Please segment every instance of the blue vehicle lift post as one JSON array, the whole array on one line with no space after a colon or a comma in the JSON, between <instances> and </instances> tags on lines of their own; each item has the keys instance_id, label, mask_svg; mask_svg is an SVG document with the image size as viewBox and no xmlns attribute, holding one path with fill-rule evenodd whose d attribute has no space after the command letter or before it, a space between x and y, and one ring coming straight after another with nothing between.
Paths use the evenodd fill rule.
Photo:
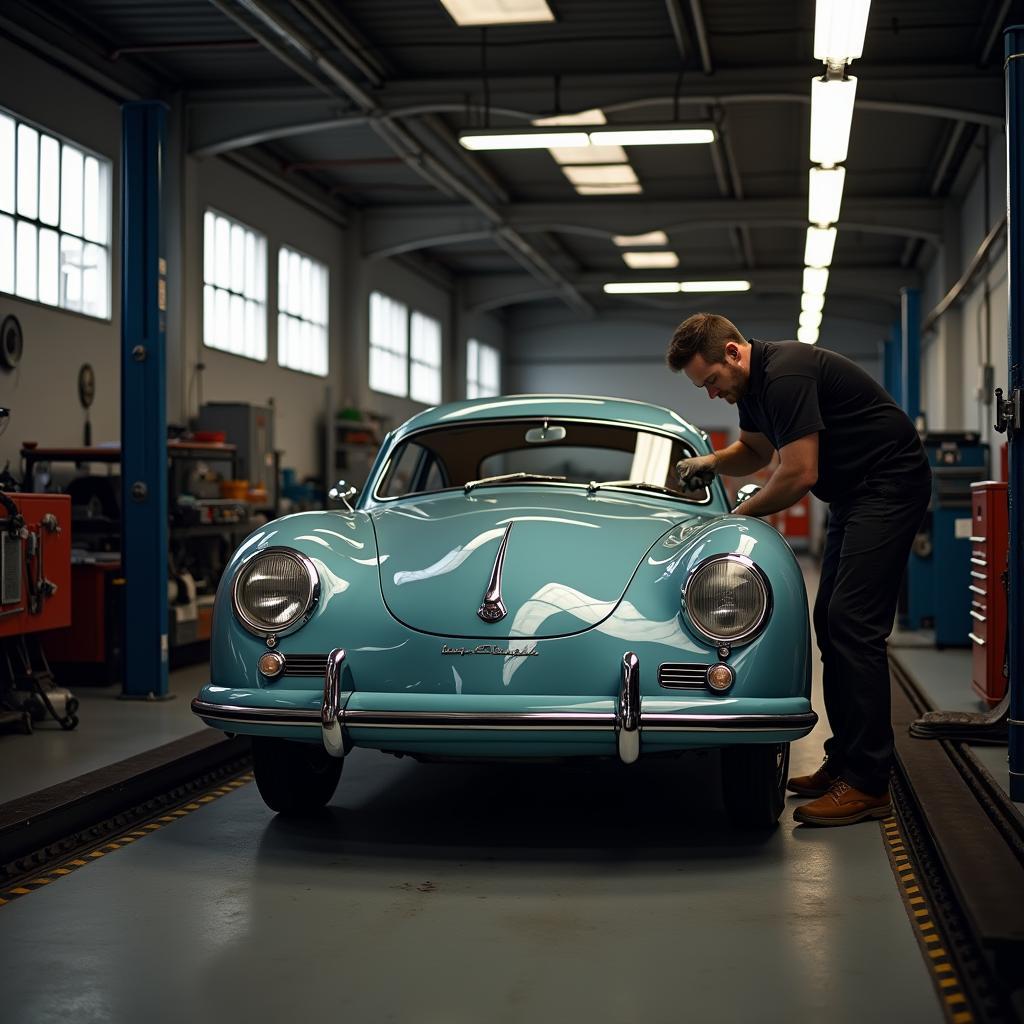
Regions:
<instances>
[{"instance_id":1,"label":"blue vehicle lift post","mask_svg":"<svg viewBox=\"0 0 1024 1024\"><path fill-rule=\"evenodd\" d=\"M1024 212L1021 206L1024 189L1024 24L1007 28L1005 33L1008 229L1008 400L997 391L997 428L1007 429L1009 444L1009 523L1008 678L1010 701L1008 717L1009 745L1009 778L1011 799L1024 802L1024 685L1022 657L1022 623L1024 619L1024 585L1021 546L1024 541L1024 427L1021 416L1024 387L1022 332L1024 326Z\"/></svg>"},{"instance_id":2,"label":"blue vehicle lift post","mask_svg":"<svg viewBox=\"0 0 1024 1024\"><path fill-rule=\"evenodd\" d=\"M122 555L125 582L122 697L140 699L168 699L168 464L166 422L166 262L163 245L162 174L166 142L166 106L156 102L130 102L123 105L121 303L122 330L121 375Z\"/></svg>"},{"instance_id":3,"label":"blue vehicle lift post","mask_svg":"<svg viewBox=\"0 0 1024 1024\"><path fill-rule=\"evenodd\" d=\"M900 292L900 392L899 403L915 425L921 412L920 401L920 291L915 288L902 288Z\"/></svg>"},{"instance_id":4,"label":"blue vehicle lift post","mask_svg":"<svg viewBox=\"0 0 1024 1024\"><path fill-rule=\"evenodd\" d=\"M896 321L891 328L889 336L884 342L883 359L884 386L892 398L899 404L901 400L901 337L900 324Z\"/></svg>"}]
</instances>

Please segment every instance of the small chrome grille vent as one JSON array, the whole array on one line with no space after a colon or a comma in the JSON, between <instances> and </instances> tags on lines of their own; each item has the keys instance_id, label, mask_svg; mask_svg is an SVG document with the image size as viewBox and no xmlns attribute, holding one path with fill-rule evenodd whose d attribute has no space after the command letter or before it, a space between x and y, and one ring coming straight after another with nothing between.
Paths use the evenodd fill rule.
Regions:
<instances>
[{"instance_id":1,"label":"small chrome grille vent","mask_svg":"<svg viewBox=\"0 0 1024 1024\"><path fill-rule=\"evenodd\" d=\"M323 677L326 671L327 654L287 654L285 658L285 666L282 676Z\"/></svg>"},{"instance_id":2,"label":"small chrome grille vent","mask_svg":"<svg viewBox=\"0 0 1024 1024\"><path fill-rule=\"evenodd\" d=\"M666 663L659 666L658 677L659 684L664 687L675 688L694 688L701 689L705 687L706 674L708 666L703 664Z\"/></svg>"}]
</instances>

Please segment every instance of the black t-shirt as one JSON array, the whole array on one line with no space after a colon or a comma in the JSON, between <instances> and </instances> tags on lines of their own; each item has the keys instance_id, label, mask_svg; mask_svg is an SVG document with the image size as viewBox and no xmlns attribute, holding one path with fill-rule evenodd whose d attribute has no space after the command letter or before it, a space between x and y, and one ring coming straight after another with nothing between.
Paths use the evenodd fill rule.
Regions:
<instances>
[{"instance_id":1,"label":"black t-shirt","mask_svg":"<svg viewBox=\"0 0 1024 1024\"><path fill-rule=\"evenodd\" d=\"M869 374L847 358L817 346L794 342L772 343L751 339L750 376L747 394L738 402L740 430L763 433L777 450L812 433L819 433L818 480L811 492L826 502L838 501L869 477L905 478L927 471L927 458L913 423L891 397Z\"/></svg>"}]
</instances>

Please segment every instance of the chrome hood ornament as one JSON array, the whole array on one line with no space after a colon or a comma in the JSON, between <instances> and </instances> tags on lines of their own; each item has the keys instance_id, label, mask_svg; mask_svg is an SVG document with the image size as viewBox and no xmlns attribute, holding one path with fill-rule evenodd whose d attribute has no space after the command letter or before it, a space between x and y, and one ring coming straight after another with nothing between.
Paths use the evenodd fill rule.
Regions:
<instances>
[{"instance_id":1,"label":"chrome hood ornament","mask_svg":"<svg viewBox=\"0 0 1024 1024\"><path fill-rule=\"evenodd\" d=\"M501 594L501 580L506 550L511 530L515 522L510 522L507 526L499 547L491 573L487 588L484 594L482 603L477 614L485 623L497 623L507 615L507 609L503 602Z\"/></svg>"}]
</instances>

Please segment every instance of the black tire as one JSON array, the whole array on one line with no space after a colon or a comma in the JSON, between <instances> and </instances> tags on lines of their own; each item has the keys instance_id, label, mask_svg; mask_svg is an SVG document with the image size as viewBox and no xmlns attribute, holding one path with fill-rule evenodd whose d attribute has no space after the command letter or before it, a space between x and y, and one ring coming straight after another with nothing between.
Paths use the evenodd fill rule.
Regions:
<instances>
[{"instance_id":1,"label":"black tire","mask_svg":"<svg viewBox=\"0 0 1024 1024\"><path fill-rule=\"evenodd\" d=\"M785 788L788 772L790 749L790 743L741 745L722 748L721 759L723 795L728 815L733 824L741 828L766 829L775 827L785 803Z\"/></svg>"},{"instance_id":2,"label":"black tire","mask_svg":"<svg viewBox=\"0 0 1024 1024\"><path fill-rule=\"evenodd\" d=\"M253 736L252 745L255 781L261 796L270 809L285 816L310 815L322 809L334 795L341 775L343 759L331 757L320 744Z\"/></svg>"}]
</instances>

